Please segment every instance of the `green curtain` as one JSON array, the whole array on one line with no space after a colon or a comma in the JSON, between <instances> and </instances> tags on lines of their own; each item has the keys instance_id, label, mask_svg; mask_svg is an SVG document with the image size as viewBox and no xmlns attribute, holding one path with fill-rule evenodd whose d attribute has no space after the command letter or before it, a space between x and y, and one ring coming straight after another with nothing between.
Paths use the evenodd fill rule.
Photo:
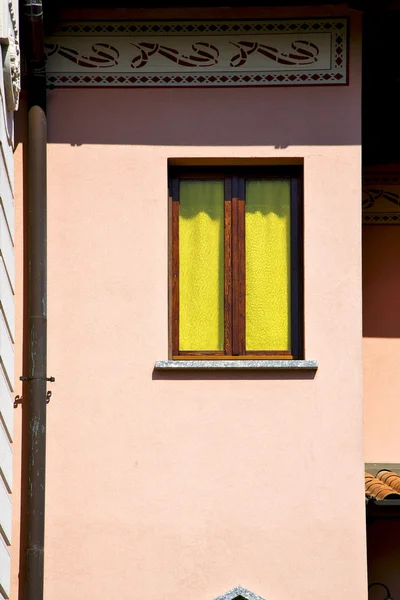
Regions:
<instances>
[{"instance_id":1,"label":"green curtain","mask_svg":"<svg viewBox=\"0 0 400 600\"><path fill-rule=\"evenodd\" d=\"M224 181L184 180L180 182L179 243L179 349L188 351L215 350L223 350L224 346Z\"/></svg>"},{"instance_id":2,"label":"green curtain","mask_svg":"<svg viewBox=\"0 0 400 600\"><path fill-rule=\"evenodd\" d=\"M246 209L245 220L246 248L246 349L255 351L260 350L288 350L290 346L290 181L283 179L278 180L248 180L246 187Z\"/></svg>"}]
</instances>

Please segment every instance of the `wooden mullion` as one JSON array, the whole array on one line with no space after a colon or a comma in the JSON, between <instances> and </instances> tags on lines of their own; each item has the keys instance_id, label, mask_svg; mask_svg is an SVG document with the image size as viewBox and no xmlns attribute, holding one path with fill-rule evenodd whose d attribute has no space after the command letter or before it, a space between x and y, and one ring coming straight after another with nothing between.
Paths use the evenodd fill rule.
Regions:
<instances>
[{"instance_id":1,"label":"wooden mullion","mask_svg":"<svg viewBox=\"0 0 400 600\"><path fill-rule=\"evenodd\" d=\"M172 354L175 355L179 353L179 179L175 178L171 180L172 214L172 230L171 234L172 238L172 256L171 258L172 282Z\"/></svg>"},{"instance_id":2,"label":"wooden mullion","mask_svg":"<svg viewBox=\"0 0 400 600\"><path fill-rule=\"evenodd\" d=\"M226 355L232 355L232 270L232 182L230 177L225 178L224 217L224 350Z\"/></svg>"},{"instance_id":3,"label":"wooden mullion","mask_svg":"<svg viewBox=\"0 0 400 600\"><path fill-rule=\"evenodd\" d=\"M246 335L245 304L246 298L245 265L245 178L239 178L238 193L238 235L236 251L238 256L238 293L237 297L239 321L239 351L240 355L244 355L246 351Z\"/></svg>"},{"instance_id":4,"label":"wooden mullion","mask_svg":"<svg viewBox=\"0 0 400 600\"><path fill-rule=\"evenodd\" d=\"M237 250L238 246L239 229L238 206L238 197L239 193L237 176L232 176L232 198L231 205L232 227L231 229L232 233L232 355L237 356L241 354L239 335L239 322L240 318L238 298L239 296L239 258Z\"/></svg>"}]
</instances>

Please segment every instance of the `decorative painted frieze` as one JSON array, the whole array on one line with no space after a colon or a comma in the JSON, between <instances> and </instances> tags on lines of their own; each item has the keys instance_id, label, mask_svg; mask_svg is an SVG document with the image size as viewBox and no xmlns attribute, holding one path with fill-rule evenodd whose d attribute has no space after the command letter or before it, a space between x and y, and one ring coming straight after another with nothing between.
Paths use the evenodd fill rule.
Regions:
<instances>
[{"instance_id":1,"label":"decorative painted frieze","mask_svg":"<svg viewBox=\"0 0 400 600\"><path fill-rule=\"evenodd\" d=\"M400 174L392 173L384 173L372 174L365 174L363 178L363 197L362 201L363 217L363 224L400 224Z\"/></svg>"},{"instance_id":2,"label":"decorative painted frieze","mask_svg":"<svg viewBox=\"0 0 400 600\"><path fill-rule=\"evenodd\" d=\"M124 22L70 23L63 26L57 36L46 39L47 67L48 87L93 86L175 87L202 86L329 85L347 84L347 19L342 19L297 20L140 22Z\"/></svg>"}]
</instances>

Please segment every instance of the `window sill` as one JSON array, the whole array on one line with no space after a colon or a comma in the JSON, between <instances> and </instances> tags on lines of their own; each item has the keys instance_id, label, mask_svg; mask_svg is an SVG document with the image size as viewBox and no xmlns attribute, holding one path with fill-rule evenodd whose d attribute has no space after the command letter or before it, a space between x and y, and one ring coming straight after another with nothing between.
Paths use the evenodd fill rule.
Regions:
<instances>
[{"instance_id":1,"label":"window sill","mask_svg":"<svg viewBox=\"0 0 400 600\"><path fill-rule=\"evenodd\" d=\"M243 370L312 370L314 371L318 369L318 361L314 360L160 360L155 363L155 370L222 370L228 369Z\"/></svg>"}]
</instances>

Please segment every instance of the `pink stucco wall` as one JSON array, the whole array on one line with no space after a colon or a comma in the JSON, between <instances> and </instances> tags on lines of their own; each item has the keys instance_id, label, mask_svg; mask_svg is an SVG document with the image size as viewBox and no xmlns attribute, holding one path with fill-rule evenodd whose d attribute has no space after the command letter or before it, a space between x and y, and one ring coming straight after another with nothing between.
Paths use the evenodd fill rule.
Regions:
<instances>
[{"instance_id":1,"label":"pink stucco wall","mask_svg":"<svg viewBox=\"0 0 400 600\"><path fill-rule=\"evenodd\" d=\"M360 22L357 13L352 13L350 86L259 89L57 90L49 93L48 201L49 373L57 378L48 412L46 564L46 596L47 600L95 599L209 600L240 583L269 600L366 597L361 374L360 161ZM175 157L303 159L305 188L305 321L306 357L320 361L317 374L236 373L162 374L153 372L154 360L168 357L167 215L167 160Z\"/></svg>"},{"instance_id":2,"label":"pink stucco wall","mask_svg":"<svg viewBox=\"0 0 400 600\"><path fill-rule=\"evenodd\" d=\"M363 235L363 333L364 379L365 429L365 450L367 462L388 463L400 463L400 443L397 429L400 382L399 356L400 352L400 317L399 313L400 293L400 275L398 261L400 250L400 226L364 226Z\"/></svg>"}]
</instances>

